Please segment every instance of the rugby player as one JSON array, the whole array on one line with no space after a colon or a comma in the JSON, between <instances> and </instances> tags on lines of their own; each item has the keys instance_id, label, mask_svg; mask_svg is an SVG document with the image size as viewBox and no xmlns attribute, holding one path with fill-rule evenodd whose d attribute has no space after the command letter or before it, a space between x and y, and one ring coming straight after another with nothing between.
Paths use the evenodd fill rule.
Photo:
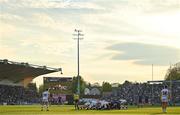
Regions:
<instances>
[{"instance_id":1,"label":"rugby player","mask_svg":"<svg viewBox=\"0 0 180 115\"><path fill-rule=\"evenodd\" d=\"M41 110L42 112L44 108L45 109L46 107L46 111L49 111L48 106L49 108L49 90L47 88L46 91L45 90L42 94L42 105Z\"/></svg>"},{"instance_id":2,"label":"rugby player","mask_svg":"<svg viewBox=\"0 0 180 115\"><path fill-rule=\"evenodd\" d=\"M170 98L169 91L167 86L164 86L164 89L161 90L161 96L162 108L162 112L165 113L166 113L166 109L168 104L168 102Z\"/></svg>"}]
</instances>

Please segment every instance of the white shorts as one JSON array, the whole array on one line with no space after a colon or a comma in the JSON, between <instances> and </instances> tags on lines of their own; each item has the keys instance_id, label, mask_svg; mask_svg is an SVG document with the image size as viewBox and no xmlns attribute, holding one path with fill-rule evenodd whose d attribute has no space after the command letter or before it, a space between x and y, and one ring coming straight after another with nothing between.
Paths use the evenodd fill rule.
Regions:
<instances>
[{"instance_id":1,"label":"white shorts","mask_svg":"<svg viewBox=\"0 0 180 115\"><path fill-rule=\"evenodd\" d=\"M162 97L161 100L163 102L168 102L168 98L166 97Z\"/></svg>"},{"instance_id":2,"label":"white shorts","mask_svg":"<svg viewBox=\"0 0 180 115\"><path fill-rule=\"evenodd\" d=\"M48 101L48 99L43 99L42 101L43 103L47 103Z\"/></svg>"}]
</instances>

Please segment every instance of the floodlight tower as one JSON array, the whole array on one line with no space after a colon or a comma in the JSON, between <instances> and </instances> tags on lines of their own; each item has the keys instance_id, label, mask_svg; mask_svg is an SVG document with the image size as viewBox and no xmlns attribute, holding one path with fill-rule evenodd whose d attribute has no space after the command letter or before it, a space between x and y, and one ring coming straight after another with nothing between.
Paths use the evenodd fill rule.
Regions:
<instances>
[{"instance_id":1,"label":"floodlight tower","mask_svg":"<svg viewBox=\"0 0 180 115\"><path fill-rule=\"evenodd\" d=\"M81 95L80 94L80 68L79 63L80 63L79 59L80 61L79 56L79 41L83 39L83 38L81 37L85 35L81 34L82 31L77 29L74 30L75 33L77 33L72 35L76 37L73 39L77 40L77 77L78 81L77 86L77 94Z\"/></svg>"},{"instance_id":2,"label":"floodlight tower","mask_svg":"<svg viewBox=\"0 0 180 115\"><path fill-rule=\"evenodd\" d=\"M154 88L153 84L154 76L154 65L152 63L152 101L151 101L153 105L154 103Z\"/></svg>"},{"instance_id":3,"label":"floodlight tower","mask_svg":"<svg viewBox=\"0 0 180 115\"><path fill-rule=\"evenodd\" d=\"M172 103L172 89L173 91L172 86L172 74L171 76L172 66L170 62L170 75L169 73L170 77L169 75L170 79L170 100Z\"/></svg>"}]
</instances>

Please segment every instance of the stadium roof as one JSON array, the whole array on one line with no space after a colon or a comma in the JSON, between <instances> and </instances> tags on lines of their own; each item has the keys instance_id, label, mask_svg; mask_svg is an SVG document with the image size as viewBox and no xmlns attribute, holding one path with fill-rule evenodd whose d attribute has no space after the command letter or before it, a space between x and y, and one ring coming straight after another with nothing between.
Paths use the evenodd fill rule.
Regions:
<instances>
[{"instance_id":1,"label":"stadium roof","mask_svg":"<svg viewBox=\"0 0 180 115\"><path fill-rule=\"evenodd\" d=\"M0 81L4 80L6 79L15 82L13 83L17 83L25 79L26 78L30 77L34 78L38 76L50 73L61 71L62 74L62 69L60 68L52 68L44 66L40 66L21 62L17 62L9 61L6 59L2 60L0 60Z\"/></svg>"}]
</instances>

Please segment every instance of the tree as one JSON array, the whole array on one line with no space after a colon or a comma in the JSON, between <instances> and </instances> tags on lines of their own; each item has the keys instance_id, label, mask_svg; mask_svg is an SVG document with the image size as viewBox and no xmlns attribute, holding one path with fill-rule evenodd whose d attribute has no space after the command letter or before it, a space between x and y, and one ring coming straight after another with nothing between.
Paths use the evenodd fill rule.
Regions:
<instances>
[{"instance_id":1,"label":"tree","mask_svg":"<svg viewBox=\"0 0 180 115\"><path fill-rule=\"evenodd\" d=\"M102 91L104 92L108 92L112 91L112 87L110 83L106 82L103 82L102 87Z\"/></svg>"},{"instance_id":2,"label":"tree","mask_svg":"<svg viewBox=\"0 0 180 115\"><path fill-rule=\"evenodd\" d=\"M180 80L180 67L174 67L169 69L168 70L168 71L165 77L165 80Z\"/></svg>"},{"instance_id":3,"label":"tree","mask_svg":"<svg viewBox=\"0 0 180 115\"><path fill-rule=\"evenodd\" d=\"M86 89L86 83L80 75L80 94L83 94L84 92L85 87ZM73 77L72 86L72 92L75 93L77 92L77 87L78 81L77 77Z\"/></svg>"},{"instance_id":4,"label":"tree","mask_svg":"<svg viewBox=\"0 0 180 115\"><path fill-rule=\"evenodd\" d=\"M97 82L96 82L91 85L94 87L100 87L100 84Z\"/></svg>"},{"instance_id":5,"label":"tree","mask_svg":"<svg viewBox=\"0 0 180 115\"><path fill-rule=\"evenodd\" d=\"M92 87L91 83L85 83L87 84L86 87L87 88L91 88Z\"/></svg>"},{"instance_id":6,"label":"tree","mask_svg":"<svg viewBox=\"0 0 180 115\"><path fill-rule=\"evenodd\" d=\"M40 85L39 88L38 92L39 94L40 96L44 90L44 85Z\"/></svg>"},{"instance_id":7,"label":"tree","mask_svg":"<svg viewBox=\"0 0 180 115\"><path fill-rule=\"evenodd\" d=\"M132 83L126 80L123 84L124 85L128 85L132 84Z\"/></svg>"}]
</instances>

